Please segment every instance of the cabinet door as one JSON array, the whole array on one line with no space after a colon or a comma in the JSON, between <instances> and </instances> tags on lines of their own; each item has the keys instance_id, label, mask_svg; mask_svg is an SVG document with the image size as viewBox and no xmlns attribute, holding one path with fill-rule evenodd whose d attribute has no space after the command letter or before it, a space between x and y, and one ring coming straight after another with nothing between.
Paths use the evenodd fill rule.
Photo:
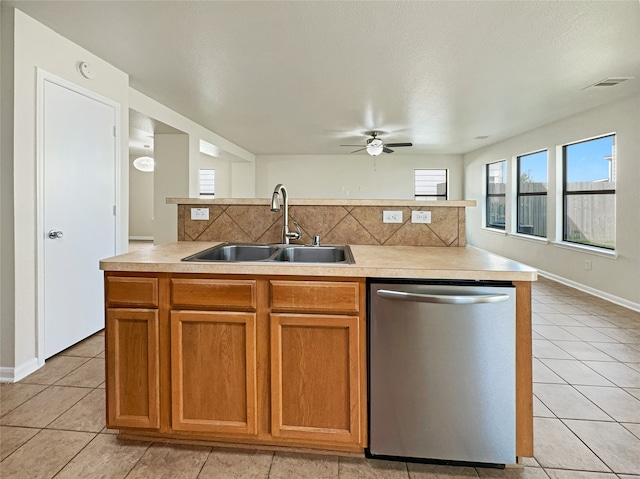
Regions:
<instances>
[{"instance_id":1,"label":"cabinet door","mask_svg":"<svg viewBox=\"0 0 640 479\"><path fill-rule=\"evenodd\" d=\"M357 444L361 442L360 419L361 409L360 386L360 357L358 337L359 321L358 316L271 314L271 355L272 435L277 437L329 442Z\"/></svg>"},{"instance_id":2,"label":"cabinet door","mask_svg":"<svg viewBox=\"0 0 640 479\"><path fill-rule=\"evenodd\" d=\"M158 310L111 308L107 311L107 350L106 354L107 368L107 423L109 427L154 428L159 428L159 361L158 338Z\"/></svg>"},{"instance_id":3,"label":"cabinet door","mask_svg":"<svg viewBox=\"0 0 640 479\"><path fill-rule=\"evenodd\" d=\"M171 353L172 405L172 429L180 431L192 431L247 434L252 435L256 434L257 415L256 376L256 313L205 311L172 311L171 316Z\"/></svg>"}]
</instances>

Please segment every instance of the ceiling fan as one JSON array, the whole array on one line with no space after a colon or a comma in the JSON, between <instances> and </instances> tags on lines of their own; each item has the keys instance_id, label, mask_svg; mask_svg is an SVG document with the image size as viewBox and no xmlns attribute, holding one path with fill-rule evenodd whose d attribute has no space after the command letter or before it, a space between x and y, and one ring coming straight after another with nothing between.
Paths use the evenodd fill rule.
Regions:
<instances>
[{"instance_id":1,"label":"ceiling fan","mask_svg":"<svg viewBox=\"0 0 640 479\"><path fill-rule=\"evenodd\" d=\"M392 147L409 147L413 146L412 143L389 143L385 144L378 136L383 132L377 131L369 131L364 134L372 136L366 140L366 145L339 145L342 146L361 147L360 148L351 152L354 153L361 151L366 150L369 155L374 156L380 155L382 152L387 153L393 153Z\"/></svg>"}]
</instances>

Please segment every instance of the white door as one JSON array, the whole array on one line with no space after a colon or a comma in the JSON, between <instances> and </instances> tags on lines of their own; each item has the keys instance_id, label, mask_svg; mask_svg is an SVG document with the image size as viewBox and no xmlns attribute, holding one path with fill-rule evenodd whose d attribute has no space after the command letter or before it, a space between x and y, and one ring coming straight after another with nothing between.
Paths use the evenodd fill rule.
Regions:
<instances>
[{"instance_id":1,"label":"white door","mask_svg":"<svg viewBox=\"0 0 640 479\"><path fill-rule=\"evenodd\" d=\"M104 294L102 273L99 269L99 260L116 254L116 147L115 142L116 108L45 79L43 91L42 128L42 206L43 230L41 273L44 277L40 284L43 285L41 318L44 322L44 357L49 357L104 328Z\"/></svg>"}]
</instances>

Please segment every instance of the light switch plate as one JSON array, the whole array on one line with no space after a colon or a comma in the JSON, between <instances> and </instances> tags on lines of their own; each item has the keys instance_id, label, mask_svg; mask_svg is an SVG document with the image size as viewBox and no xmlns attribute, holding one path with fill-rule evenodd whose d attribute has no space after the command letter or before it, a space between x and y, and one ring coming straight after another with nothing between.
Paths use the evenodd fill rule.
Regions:
<instances>
[{"instance_id":1,"label":"light switch plate","mask_svg":"<svg viewBox=\"0 0 640 479\"><path fill-rule=\"evenodd\" d=\"M414 223L423 223L427 224L431 223L431 211L412 211L412 215L411 222Z\"/></svg>"},{"instance_id":2,"label":"light switch plate","mask_svg":"<svg viewBox=\"0 0 640 479\"><path fill-rule=\"evenodd\" d=\"M385 210L383 212L383 223L403 223L403 218L402 220L403 215L401 210L393 210L389 211Z\"/></svg>"},{"instance_id":3,"label":"light switch plate","mask_svg":"<svg viewBox=\"0 0 640 479\"><path fill-rule=\"evenodd\" d=\"M207 208L191 208L191 220L209 220L209 209Z\"/></svg>"}]
</instances>

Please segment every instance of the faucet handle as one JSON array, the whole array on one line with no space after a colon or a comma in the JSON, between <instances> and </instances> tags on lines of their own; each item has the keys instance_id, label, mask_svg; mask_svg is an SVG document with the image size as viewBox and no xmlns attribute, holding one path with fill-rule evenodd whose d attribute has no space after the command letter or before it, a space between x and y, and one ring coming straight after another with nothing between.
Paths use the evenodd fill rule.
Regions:
<instances>
[{"instance_id":1,"label":"faucet handle","mask_svg":"<svg viewBox=\"0 0 640 479\"><path fill-rule=\"evenodd\" d=\"M313 237L312 246L320 246L320 236L318 235L314 235Z\"/></svg>"},{"instance_id":2,"label":"faucet handle","mask_svg":"<svg viewBox=\"0 0 640 479\"><path fill-rule=\"evenodd\" d=\"M298 240L302 236L302 232L298 223L294 221L293 223L295 226L297 230L297 232L293 232L289 231L286 232L286 236L290 239L294 240Z\"/></svg>"}]
</instances>

